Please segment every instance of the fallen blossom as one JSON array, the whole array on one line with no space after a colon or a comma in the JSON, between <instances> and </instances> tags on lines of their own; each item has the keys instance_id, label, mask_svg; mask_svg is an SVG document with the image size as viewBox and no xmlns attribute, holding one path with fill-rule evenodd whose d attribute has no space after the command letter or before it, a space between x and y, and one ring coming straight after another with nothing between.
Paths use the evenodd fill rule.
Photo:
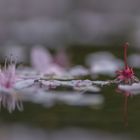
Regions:
<instances>
[{"instance_id":1,"label":"fallen blossom","mask_svg":"<svg viewBox=\"0 0 140 140\"><path fill-rule=\"evenodd\" d=\"M7 66L6 62L4 68L0 70L0 104L4 106L3 107L8 109L9 112L12 112L16 107L20 110L22 110L22 106L21 101L19 105L19 99L18 92L17 94L15 89L14 91L14 87L16 82L17 77L16 76L16 70L15 66L16 67L15 63L9 62L11 63Z\"/></svg>"}]
</instances>

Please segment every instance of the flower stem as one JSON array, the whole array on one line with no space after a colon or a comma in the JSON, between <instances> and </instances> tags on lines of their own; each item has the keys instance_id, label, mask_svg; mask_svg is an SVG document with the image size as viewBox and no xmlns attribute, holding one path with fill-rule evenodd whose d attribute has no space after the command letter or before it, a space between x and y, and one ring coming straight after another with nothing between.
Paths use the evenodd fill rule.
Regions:
<instances>
[{"instance_id":1,"label":"flower stem","mask_svg":"<svg viewBox=\"0 0 140 140\"><path fill-rule=\"evenodd\" d=\"M128 125L128 95L126 93L124 96L124 126L127 127Z\"/></svg>"},{"instance_id":2,"label":"flower stem","mask_svg":"<svg viewBox=\"0 0 140 140\"><path fill-rule=\"evenodd\" d=\"M127 41L124 45L124 60L125 68L129 67L128 66L127 61L127 50L129 43Z\"/></svg>"}]
</instances>

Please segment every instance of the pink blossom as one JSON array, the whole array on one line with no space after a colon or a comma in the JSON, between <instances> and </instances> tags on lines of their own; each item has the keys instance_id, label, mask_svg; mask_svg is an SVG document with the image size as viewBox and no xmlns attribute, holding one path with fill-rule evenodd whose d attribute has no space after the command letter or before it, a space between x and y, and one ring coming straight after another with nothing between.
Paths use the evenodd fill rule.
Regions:
<instances>
[{"instance_id":1,"label":"pink blossom","mask_svg":"<svg viewBox=\"0 0 140 140\"><path fill-rule=\"evenodd\" d=\"M0 86L4 88L10 89L11 87L12 89L16 81L15 66L15 64L11 64L9 65L8 66L8 67L3 69L3 70L0 71Z\"/></svg>"},{"instance_id":2,"label":"pink blossom","mask_svg":"<svg viewBox=\"0 0 140 140\"><path fill-rule=\"evenodd\" d=\"M127 63L127 51L128 45L127 41L124 45L124 64L125 66L123 70L119 70L115 73L117 73L117 78L116 79L119 83L130 84L134 83L135 82L139 82L138 78L135 76L135 74L133 70L133 68L129 67Z\"/></svg>"},{"instance_id":3,"label":"pink blossom","mask_svg":"<svg viewBox=\"0 0 140 140\"><path fill-rule=\"evenodd\" d=\"M131 91L128 90L132 89L132 88L131 84L132 86L134 82L135 83L139 82L139 80L135 75L134 70L133 72L133 68L129 67L127 63L127 49L129 44L126 42L124 45L124 68L123 70L119 70L115 73L117 73L117 76L116 81L120 84L120 83L125 84L127 84L123 86L123 85L118 85L118 87L117 91L121 93L123 93L124 97L124 122L125 127L129 126L128 125L128 98L131 94L132 96ZM130 85L127 85L128 83Z\"/></svg>"},{"instance_id":4,"label":"pink blossom","mask_svg":"<svg viewBox=\"0 0 140 140\"><path fill-rule=\"evenodd\" d=\"M53 61L55 60L54 59L49 52L50 51L48 51L42 47L38 46L40 47L34 47L31 52L31 63L34 68L40 72L44 74L51 75L62 75L65 71L65 69L57 63Z\"/></svg>"},{"instance_id":5,"label":"pink blossom","mask_svg":"<svg viewBox=\"0 0 140 140\"><path fill-rule=\"evenodd\" d=\"M4 68L0 70L0 105L3 105L3 107L8 109L9 112L12 112L16 107L20 110L22 110L23 109L22 104L17 93L16 92L15 88L14 87L16 83L16 64L14 63L10 63L7 67L6 63Z\"/></svg>"}]
</instances>

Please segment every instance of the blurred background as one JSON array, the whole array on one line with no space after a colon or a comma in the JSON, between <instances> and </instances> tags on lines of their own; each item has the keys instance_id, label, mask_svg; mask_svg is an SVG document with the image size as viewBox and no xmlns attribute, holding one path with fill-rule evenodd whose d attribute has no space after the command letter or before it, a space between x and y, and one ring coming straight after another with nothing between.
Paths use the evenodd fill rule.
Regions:
<instances>
[{"instance_id":1,"label":"blurred background","mask_svg":"<svg viewBox=\"0 0 140 140\"><path fill-rule=\"evenodd\" d=\"M55 55L57 51L64 50L69 57L71 66L79 65L83 65L94 73L94 79L111 79L115 76L114 73L118 68L122 66L123 51L121 46L126 41L130 42L129 57L129 62L136 70L138 78L140 74L139 70L140 66L140 56L139 52L140 46L140 1L138 0L89 0L0 0L0 57L3 61L5 57L11 54L18 58L18 62L30 65L29 61L32 48L36 47L43 47L49 50L50 54ZM53 106L44 105L44 100L43 102L43 106L35 102L27 101L24 104L24 111L20 112L16 111L10 114L5 110L1 110L0 121L0 140L7 140L71 140L118 140L140 139L140 96L138 95L129 100L129 126L124 129L122 116L123 98L120 94L116 94L114 88L108 88L97 94L101 94L103 98L97 98L97 105L81 106L81 101L78 105L71 106L66 100L66 105L62 104L61 103Z\"/></svg>"},{"instance_id":2,"label":"blurred background","mask_svg":"<svg viewBox=\"0 0 140 140\"><path fill-rule=\"evenodd\" d=\"M46 44L51 46L57 46L75 44L95 44L104 45L109 44L115 41L124 41L124 39L128 40L134 44L135 46L139 46L139 39L140 29L139 24L140 20L139 17L140 13L139 6L139 0L126 0L122 1L120 0L116 1L108 0L104 1L94 0L58 0L27 0L23 1L19 0L0 0L0 40L1 44L8 42L13 43L17 43L29 45L40 44Z\"/></svg>"}]
</instances>

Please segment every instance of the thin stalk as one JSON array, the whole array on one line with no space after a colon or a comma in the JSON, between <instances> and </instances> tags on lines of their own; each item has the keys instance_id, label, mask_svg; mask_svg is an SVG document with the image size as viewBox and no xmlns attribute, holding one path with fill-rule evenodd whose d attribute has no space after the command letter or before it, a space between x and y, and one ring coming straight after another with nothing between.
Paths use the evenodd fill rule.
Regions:
<instances>
[{"instance_id":1,"label":"thin stalk","mask_svg":"<svg viewBox=\"0 0 140 140\"><path fill-rule=\"evenodd\" d=\"M125 68L129 67L128 66L127 61L127 50L129 43L127 41L124 45L124 60Z\"/></svg>"},{"instance_id":2,"label":"thin stalk","mask_svg":"<svg viewBox=\"0 0 140 140\"><path fill-rule=\"evenodd\" d=\"M128 95L126 93L124 96L124 126L127 127L128 125Z\"/></svg>"}]
</instances>

